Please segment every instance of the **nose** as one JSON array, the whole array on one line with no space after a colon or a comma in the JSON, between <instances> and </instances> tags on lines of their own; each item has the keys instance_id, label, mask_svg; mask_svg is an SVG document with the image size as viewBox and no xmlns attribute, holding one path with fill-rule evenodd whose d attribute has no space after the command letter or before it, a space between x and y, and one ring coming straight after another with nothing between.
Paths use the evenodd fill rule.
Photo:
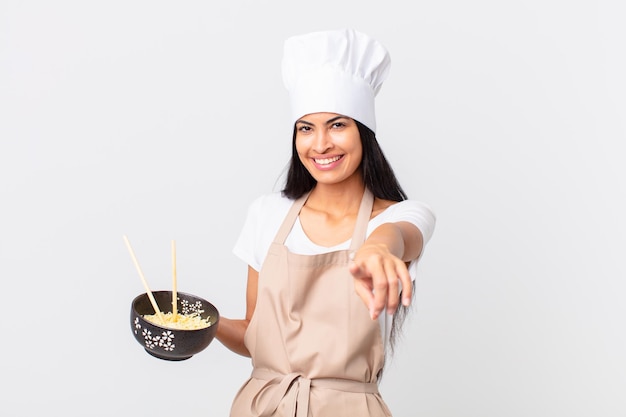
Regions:
<instances>
[{"instance_id":1,"label":"nose","mask_svg":"<svg viewBox=\"0 0 626 417\"><path fill-rule=\"evenodd\" d=\"M329 134L326 129L320 129L316 132L312 147L315 152L321 154L325 153L332 148L332 143L331 138Z\"/></svg>"}]
</instances>

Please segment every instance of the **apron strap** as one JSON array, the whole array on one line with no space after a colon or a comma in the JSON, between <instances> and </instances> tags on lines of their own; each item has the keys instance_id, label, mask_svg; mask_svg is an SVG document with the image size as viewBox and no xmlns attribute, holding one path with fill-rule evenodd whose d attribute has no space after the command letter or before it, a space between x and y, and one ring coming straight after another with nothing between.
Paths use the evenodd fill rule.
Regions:
<instances>
[{"instance_id":1,"label":"apron strap","mask_svg":"<svg viewBox=\"0 0 626 417\"><path fill-rule=\"evenodd\" d=\"M298 216L301 209L305 203L311 191L309 191L299 198L295 200L277 233L274 239L274 243L283 244L285 241L294 224L296 219Z\"/></svg>"},{"instance_id":2,"label":"apron strap","mask_svg":"<svg viewBox=\"0 0 626 417\"><path fill-rule=\"evenodd\" d=\"M252 400L253 414L262 417L272 416L284 398L290 409L286 415L297 417L306 417L308 413L308 406L311 388L320 388L357 393L368 393L377 394L379 390L376 382L369 383L352 380L329 378L308 379L297 373L292 373L284 375L267 370L255 368L252 373L252 377L266 382ZM258 404L265 393L270 395L269 401L259 410Z\"/></svg>"},{"instance_id":3,"label":"apron strap","mask_svg":"<svg viewBox=\"0 0 626 417\"><path fill-rule=\"evenodd\" d=\"M362 245L365 240L367 229L372 212L374 197L370 190L366 186L357 217L355 228L350 245L350 251L355 251Z\"/></svg>"}]
</instances>

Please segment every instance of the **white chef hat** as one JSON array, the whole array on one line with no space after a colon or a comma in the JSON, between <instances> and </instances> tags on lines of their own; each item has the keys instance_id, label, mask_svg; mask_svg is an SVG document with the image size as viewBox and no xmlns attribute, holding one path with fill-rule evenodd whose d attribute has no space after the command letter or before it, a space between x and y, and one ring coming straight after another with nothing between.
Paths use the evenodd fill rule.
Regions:
<instances>
[{"instance_id":1,"label":"white chef hat","mask_svg":"<svg viewBox=\"0 0 626 417\"><path fill-rule=\"evenodd\" d=\"M386 49L377 41L364 34L352 29L337 30L314 32L289 38L285 41L282 65L283 82L289 93L291 104L291 121L294 123L304 115L319 112L330 112L345 115L362 123L375 132L376 128L375 109L375 97L387 76L390 68L390 58Z\"/></svg>"}]
</instances>

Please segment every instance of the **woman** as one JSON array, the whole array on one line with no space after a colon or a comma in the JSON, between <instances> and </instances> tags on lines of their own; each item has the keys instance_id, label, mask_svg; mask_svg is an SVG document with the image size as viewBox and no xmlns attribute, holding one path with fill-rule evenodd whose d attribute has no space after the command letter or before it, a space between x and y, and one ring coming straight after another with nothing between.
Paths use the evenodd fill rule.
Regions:
<instances>
[{"instance_id":1,"label":"woman","mask_svg":"<svg viewBox=\"0 0 626 417\"><path fill-rule=\"evenodd\" d=\"M231 416L343 416L391 416L376 387L392 340L391 327L400 325L401 311L411 303L416 265L435 224L434 215L425 204L407 199L376 140L375 131L374 99L389 70L389 54L378 42L355 30L337 30L296 36L285 41L283 76L290 98L294 128L291 163L283 192L261 196L250 206L244 227L233 252L248 263L247 304L246 317L240 320L221 318L216 337L232 351L252 358L253 372L233 401Z\"/></svg>"}]
</instances>

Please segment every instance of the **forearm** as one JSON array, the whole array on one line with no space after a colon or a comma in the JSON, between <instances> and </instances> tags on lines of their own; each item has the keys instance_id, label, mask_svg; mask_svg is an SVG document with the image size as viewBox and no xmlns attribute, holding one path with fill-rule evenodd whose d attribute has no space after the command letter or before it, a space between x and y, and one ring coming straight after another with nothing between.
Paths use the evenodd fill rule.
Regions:
<instances>
[{"instance_id":1,"label":"forearm","mask_svg":"<svg viewBox=\"0 0 626 417\"><path fill-rule=\"evenodd\" d=\"M220 317L216 337L225 347L238 354L246 357L250 357L250 354L244 343L244 336L248 326L249 321L245 319L239 319L237 320Z\"/></svg>"},{"instance_id":2,"label":"forearm","mask_svg":"<svg viewBox=\"0 0 626 417\"><path fill-rule=\"evenodd\" d=\"M396 223L385 223L376 228L365 241L363 246L368 245L383 245L390 253L404 261L407 262L417 258L421 252L423 241L421 233L414 225L406 222L400 222Z\"/></svg>"}]
</instances>

